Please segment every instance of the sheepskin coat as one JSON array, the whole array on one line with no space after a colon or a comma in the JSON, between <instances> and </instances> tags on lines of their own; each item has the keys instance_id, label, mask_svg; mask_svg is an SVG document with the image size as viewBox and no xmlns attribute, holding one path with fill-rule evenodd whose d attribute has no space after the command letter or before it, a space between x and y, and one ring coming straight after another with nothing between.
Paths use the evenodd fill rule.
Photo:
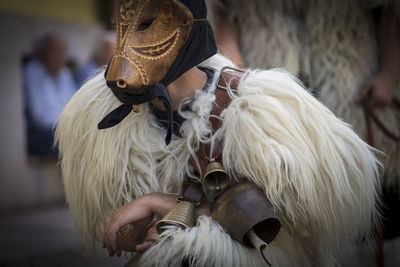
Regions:
<instances>
[{"instance_id":1,"label":"sheepskin coat","mask_svg":"<svg viewBox=\"0 0 400 267\"><path fill-rule=\"evenodd\" d=\"M223 123L219 131L213 135L209 120L211 108L215 99L215 82L222 67L231 63L220 55L215 55L201 65L215 70L214 81L206 90L198 90L192 103L190 111L181 111L181 115L186 119L181 127L181 137L174 136L170 144L165 145L165 131L157 122L148 105L143 103L141 113L131 113L117 126L102 130L97 130L97 123L120 104L107 86L102 72L87 82L72 98L59 117L56 133L67 200L77 225L89 245L96 246L101 237L104 225L110 218L112 211L138 197L151 192L180 193L182 181L188 176L195 176L189 161L201 143L209 143L217 138L223 145L223 165L228 172L240 174L262 189L281 217L282 228L276 238L268 246L266 256L273 266L333 266L341 248L346 244L358 238L368 237L377 217L376 203L379 186L378 180L379 164L374 154L374 150L359 138L348 124L339 119L307 91L294 77L283 70L248 70L238 87L238 93L220 116ZM185 258L190 261L191 266L266 266L264 260L256 250L245 247L230 237L218 223L206 216L200 216L195 227L184 230L172 228L164 233L160 241L139 257L135 257L138 266L179 266Z\"/></svg>"}]
</instances>

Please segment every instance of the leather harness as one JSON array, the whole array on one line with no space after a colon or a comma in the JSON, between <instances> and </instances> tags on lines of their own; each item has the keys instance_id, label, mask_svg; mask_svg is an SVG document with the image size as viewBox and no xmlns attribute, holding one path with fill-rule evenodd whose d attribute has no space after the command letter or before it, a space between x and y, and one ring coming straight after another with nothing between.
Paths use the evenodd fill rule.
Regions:
<instances>
[{"instance_id":1,"label":"leather harness","mask_svg":"<svg viewBox=\"0 0 400 267\"><path fill-rule=\"evenodd\" d=\"M244 70L228 67L224 67L221 71L220 75L216 83L215 97L216 97L214 104L211 111L210 122L214 133L221 127L223 122L218 118L224 109L228 107L232 100L231 96L229 95L228 90L232 92L237 92L237 89L244 73ZM182 192L183 192L181 199L189 202L199 203L204 194L203 192L201 183L187 180L183 184ZM190 162L199 175L204 175L206 168L209 163L209 158L210 144L201 143L196 155L201 169L199 169L194 158L190 157ZM222 147L220 143L217 142L214 146L213 153L213 157L216 161L221 162ZM231 181L233 186L234 181Z\"/></svg>"}]
</instances>

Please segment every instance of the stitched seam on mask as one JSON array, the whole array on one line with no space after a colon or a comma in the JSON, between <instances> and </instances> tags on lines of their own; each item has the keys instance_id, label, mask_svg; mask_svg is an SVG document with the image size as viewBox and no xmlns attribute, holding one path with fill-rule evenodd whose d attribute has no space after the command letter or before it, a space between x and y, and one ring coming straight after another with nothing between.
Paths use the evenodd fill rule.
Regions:
<instances>
[{"instance_id":1,"label":"stitched seam on mask","mask_svg":"<svg viewBox=\"0 0 400 267\"><path fill-rule=\"evenodd\" d=\"M133 14L134 16L134 12L132 15L131 13L129 17L127 17L125 16L127 12L128 9L132 9L132 2L134 1L130 0L132 1L128 1L124 0L126 1L121 1L120 4L120 11L119 9L121 17L125 20L130 20L132 16Z\"/></svg>"},{"instance_id":2,"label":"stitched seam on mask","mask_svg":"<svg viewBox=\"0 0 400 267\"><path fill-rule=\"evenodd\" d=\"M172 45L171 46L167 51L160 55L152 57L153 56L147 56L142 54L131 47L131 51L135 53L137 55L144 58L151 60L157 60L163 57L168 55L176 45L177 42L180 36L180 32L179 28L167 39L170 39L175 33L177 34L175 39ZM145 46L139 47L137 48L142 48L150 46L155 46L163 44L161 43L163 42L156 44L152 44Z\"/></svg>"},{"instance_id":3,"label":"stitched seam on mask","mask_svg":"<svg viewBox=\"0 0 400 267\"><path fill-rule=\"evenodd\" d=\"M164 43L173 37L173 34L174 36L177 31L179 34L179 27L166 38L162 41L155 42L150 44L139 46L135 46L135 48L145 48L151 46L156 46L160 45Z\"/></svg>"},{"instance_id":4,"label":"stitched seam on mask","mask_svg":"<svg viewBox=\"0 0 400 267\"><path fill-rule=\"evenodd\" d=\"M124 52L119 52L115 55L118 56L123 56L127 58L134 64L138 67L139 71L140 74L143 79L145 85L149 84L148 83L148 79L143 66L142 64L131 56Z\"/></svg>"}]
</instances>

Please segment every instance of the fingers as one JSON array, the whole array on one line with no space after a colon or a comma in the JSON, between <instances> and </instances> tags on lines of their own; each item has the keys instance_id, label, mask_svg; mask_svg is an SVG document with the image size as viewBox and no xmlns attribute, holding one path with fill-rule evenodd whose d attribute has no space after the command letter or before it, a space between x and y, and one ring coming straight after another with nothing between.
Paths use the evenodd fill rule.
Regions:
<instances>
[{"instance_id":1,"label":"fingers","mask_svg":"<svg viewBox=\"0 0 400 267\"><path fill-rule=\"evenodd\" d=\"M397 80L393 80L384 73L378 73L378 74L365 83L364 87L362 89L359 94L355 99L356 102L362 102L366 104L368 108L372 109L377 106L381 106L390 105L392 102L394 94L397 84Z\"/></svg>"},{"instance_id":2,"label":"fingers","mask_svg":"<svg viewBox=\"0 0 400 267\"><path fill-rule=\"evenodd\" d=\"M147 241L141 244L138 244L136 247L136 251L140 252L143 251L147 250L148 249L153 245L154 245L154 242L152 241Z\"/></svg>"},{"instance_id":3,"label":"fingers","mask_svg":"<svg viewBox=\"0 0 400 267\"><path fill-rule=\"evenodd\" d=\"M157 231L156 226L156 224L153 225L153 226L148 229L146 236L144 240L144 242L150 241L157 242L159 240L160 236Z\"/></svg>"},{"instance_id":4,"label":"fingers","mask_svg":"<svg viewBox=\"0 0 400 267\"><path fill-rule=\"evenodd\" d=\"M370 109L371 109L376 106L378 102L377 99L378 99L377 94L377 90L373 83L374 82L369 82L365 84L360 93L357 97L356 96L355 102L360 103L364 103Z\"/></svg>"},{"instance_id":5,"label":"fingers","mask_svg":"<svg viewBox=\"0 0 400 267\"><path fill-rule=\"evenodd\" d=\"M144 251L148 249L152 246L158 241L160 236L159 235L157 232L155 224L153 226L148 229L146 236L143 242L142 243L137 245L136 247L136 251Z\"/></svg>"},{"instance_id":6,"label":"fingers","mask_svg":"<svg viewBox=\"0 0 400 267\"><path fill-rule=\"evenodd\" d=\"M106 248L110 257L114 256L116 254L117 256L121 255L117 245L117 232L119 229L119 227L115 227L115 226L111 220L110 223L106 224L103 234L102 240L102 244L103 248Z\"/></svg>"},{"instance_id":7,"label":"fingers","mask_svg":"<svg viewBox=\"0 0 400 267\"><path fill-rule=\"evenodd\" d=\"M117 244L118 237L117 234L121 226L123 226L120 222L124 220L121 217L121 213L116 210L117 211L113 212L112 216L109 222L105 225L102 238L102 244L103 248L106 248L110 257L115 255L120 256L121 252Z\"/></svg>"},{"instance_id":8,"label":"fingers","mask_svg":"<svg viewBox=\"0 0 400 267\"><path fill-rule=\"evenodd\" d=\"M147 232L147 230L148 226L152 219L152 217L147 217L132 224L133 228L130 234L130 237L133 242L140 242L145 239Z\"/></svg>"},{"instance_id":9,"label":"fingers","mask_svg":"<svg viewBox=\"0 0 400 267\"><path fill-rule=\"evenodd\" d=\"M134 222L145 218L151 216L151 211L141 197L135 200L120 208L115 210L112 214L110 221L105 225L103 234L102 239L102 244L104 248L106 248L110 256L117 255L118 257L121 253L117 243L118 239L117 234L121 227Z\"/></svg>"}]
</instances>

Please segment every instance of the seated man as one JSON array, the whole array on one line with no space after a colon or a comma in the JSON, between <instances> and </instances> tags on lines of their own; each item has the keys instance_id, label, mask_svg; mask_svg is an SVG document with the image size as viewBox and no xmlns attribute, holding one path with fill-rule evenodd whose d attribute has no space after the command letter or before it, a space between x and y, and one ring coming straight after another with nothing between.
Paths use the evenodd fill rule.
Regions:
<instances>
[{"instance_id":1,"label":"seated man","mask_svg":"<svg viewBox=\"0 0 400 267\"><path fill-rule=\"evenodd\" d=\"M26 98L28 137L28 149L30 154L46 157L49 156L55 156L56 154L52 147L53 143L53 125L56 119L65 105L76 91L77 88L72 75L66 65L66 44L61 38L55 35L49 34L40 39L34 58L25 65L24 72L24 83Z\"/></svg>"},{"instance_id":2,"label":"seated man","mask_svg":"<svg viewBox=\"0 0 400 267\"><path fill-rule=\"evenodd\" d=\"M94 246L100 241L111 256L126 251L135 252L130 266L265 266L266 261L275 266L333 266L343 245L358 238L367 237L377 218L376 202L378 193L378 163L371 149L353 131L313 97L292 76L281 70L248 70L243 73L234 69L232 63L216 53L214 36L207 21L205 1L173 0L131 1L116 0L117 44L113 57L106 71L87 82L70 101L60 115L56 134L59 145L67 200L76 222L88 244Z\"/></svg>"}]
</instances>

